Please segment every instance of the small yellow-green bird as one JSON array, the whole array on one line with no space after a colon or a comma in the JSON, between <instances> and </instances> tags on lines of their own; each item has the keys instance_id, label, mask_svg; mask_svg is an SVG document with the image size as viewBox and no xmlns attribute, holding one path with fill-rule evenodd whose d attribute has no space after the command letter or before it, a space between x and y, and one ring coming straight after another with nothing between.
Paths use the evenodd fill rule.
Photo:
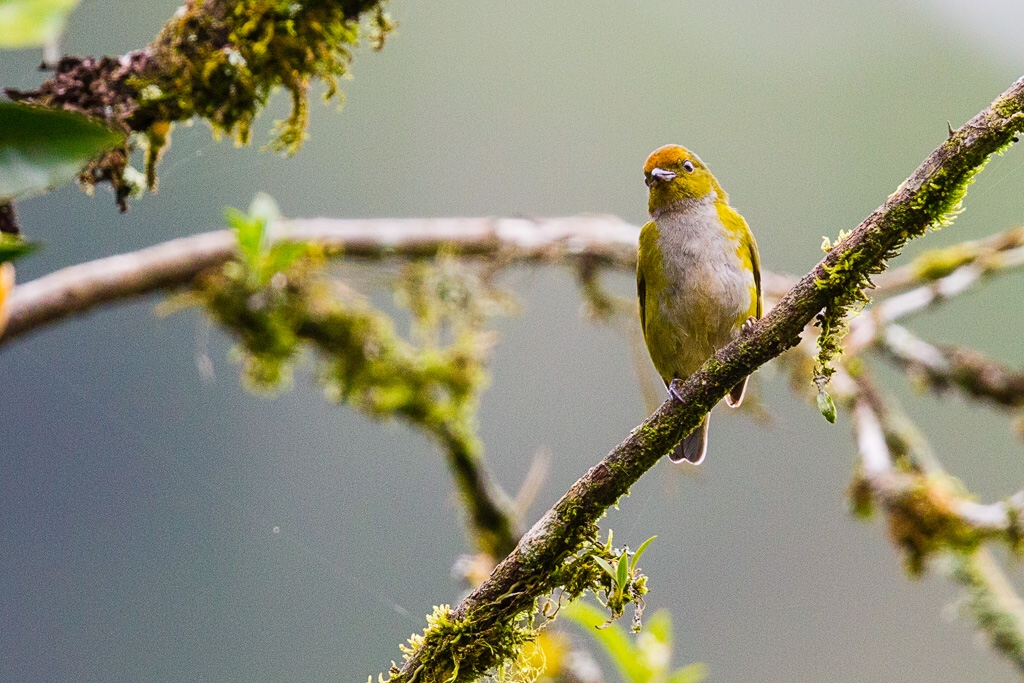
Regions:
<instances>
[{"instance_id":1,"label":"small yellow-green bird","mask_svg":"<svg viewBox=\"0 0 1024 683\"><path fill-rule=\"evenodd\" d=\"M654 366L673 395L672 380L687 378L720 348L731 342L762 314L759 256L755 240L744 218L729 205L726 193L699 157L679 145L665 145L650 154L643 169L649 192L649 212L651 219L640 232L637 273L640 319L645 341ZM685 460L697 465L704 459L707 449L708 416L699 427L681 442L669 457L674 462ZM728 406L739 407L748 383L746 377L725 396Z\"/></svg>"}]
</instances>

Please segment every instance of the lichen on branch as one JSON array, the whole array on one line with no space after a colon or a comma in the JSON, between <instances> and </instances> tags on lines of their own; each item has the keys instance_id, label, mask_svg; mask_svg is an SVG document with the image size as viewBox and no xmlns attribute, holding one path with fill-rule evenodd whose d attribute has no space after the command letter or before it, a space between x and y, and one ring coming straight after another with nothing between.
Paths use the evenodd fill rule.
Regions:
<instances>
[{"instance_id":1,"label":"lichen on branch","mask_svg":"<svg viewBox=\"0 0 1024 683\"><path fill-rule=\"evenodd\" d=\"M592 593L608 611L607 625L621 617L627 604L634 604L633 630L640 631L644 595L648 592L647 579L636 564L653 538L641 544L636 551L613 547L611 531L605 544L597 541L597 526L589 525L582 532L578 550L565 557L549 572L532 574L530 582L503 596L500 605L485 604L471 612L455 611L448 605L436 606L421 634L413 634L401 648L406 666L414 660L417 666L409 672L394 665L388 673L388 679L378 676L379 681L473 681L493 669L501 670L497 678L504 680L519 680L524 666L524 646L534 641L556 616L563 605L573 602L587 592ZM496 610L515 610L513 617L496 623L493 617ZM438 654L428 660L417 659L418 653L426 649ZM542 597L557 592L551 599L542 602Z\"/></svg>"},{"instance_id":2,"label":"lichen on branch","mask_svg":"<svg viewBox=\"0 0 1024 683\"><path fill-rule=\"evenodd\" d=\"M246 384L258 392L273 392L287 387L304 350L313 351L318 362L317 376L327 396L377 419L400 418L434 438L444 451L469 514L473 543L495 561L513 549L519 537L509 500L484 469L475 418L479 395L488 382L487 359L495 335L486 328L491 317L508 312L510 299L466 265L442 254L432 263L414 261L406 265L396 282L396 301L410 312L412 330L409 339L397 333L393 320L345 282L328 277L321 248L311 244L270 240L266 226L277 220L276 208L268 197L259 196L248 214L230 208L226 214L238 237L237 258L202 274L188 293L171 302L200 305L239 341L235 350Z\"/></svg>"},{"instance_id":3,"label":"lichen on branch","mask_svg":"<svg viewBox=\"0 0 1024 683\"><path fill-rule=\"evenodd\" d=\"M308 119L308 90L314 79L327 83L326 99L338 96L338 80L348 77L353 50L359 43L361 33L367 33L371 47L380 48L394 26L383 8L387 0L311 0L299 3L288 0L187 0L149 46L120 57L87 58L65 57L57 63L54 75L33 91L6 90L11 99L87 113L127 133L138 133L135 142L96 161L83 173L82 182L89 187L100 181L110 181L123 211L127 197L139 189L139 183L127 169L133 143L147 147L145 183L155 190L155 166L170 138L171 124L197 116L209 121L215 135L230 135L240 144L249 144L253 122L275 89L282 86L291 94L292 108L287 119L277 122L270 149L291 154L301 147Z\"/></svg>"},{"instance_id":4,"label":"lichen on branch","mask_svg":"<svg viewBox=\"0 0 1024 683\"><path fill-rule=\"evenodd\" d=\"M821 391L832 374L832 362L841 352L841 343L850 316L870 301L864 291L873 287L871 277L885 271L887 262L898 255L908 240L921 236L930 229L936 230L951 225L963 208L962 203L969 187L993 154L1000 154L1017 140L1017 134L1024 126L1024 79L1020 79L989 107L956 131L951 129L948 139L856 230L834 247L828 244L828 255L815 271L816 287L829 294L818 319L821 329L818 342L819 350L815 378ZM870 230L873 225L883 229Z\"/></svg>"}]
</instances>

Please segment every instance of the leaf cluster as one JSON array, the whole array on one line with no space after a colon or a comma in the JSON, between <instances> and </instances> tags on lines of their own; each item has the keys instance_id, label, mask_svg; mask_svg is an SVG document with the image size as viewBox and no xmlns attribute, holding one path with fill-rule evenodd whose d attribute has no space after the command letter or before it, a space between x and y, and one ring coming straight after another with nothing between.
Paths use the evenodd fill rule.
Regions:
<instances>
[{"instance_id":1,"label":"leaf cluster","mask_svg":"<svg viewBox=\"0 0 1024 683\"><path fill-rule=\"evenodd\" d=\"M580 601L563 608L562 615L582 627L603 649L625 683L699 683L707 678L707 666L697 663L673 670L671 663L673 639L671 614L666 610L658 610L648 619L643 632L639 637L631 636L621 625L604 623L605 611L587 602Z\"/></svg>"}]
</instances>

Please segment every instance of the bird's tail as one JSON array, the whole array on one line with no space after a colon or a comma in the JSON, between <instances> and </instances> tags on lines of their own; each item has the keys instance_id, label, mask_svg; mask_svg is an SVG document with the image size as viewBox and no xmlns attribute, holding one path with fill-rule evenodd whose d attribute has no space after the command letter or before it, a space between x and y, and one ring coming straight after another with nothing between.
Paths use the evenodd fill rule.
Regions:
<instances>
[{"instance_id":1,"label":"bird's tail","mask_svg":"<svg viewBox=\"0 0 1024 683\"><path fill-rule=\"evenodd\" d=\"M706 455L707 447L709 415L706 415L699 427L681 441L669 456L672 462L688 461L694 465L699 465Z\"/></svg>"},{"instance_id":2,"label":"bird's tail","mask_svg":"<svg viewBox=\"0 0 1024 683\"><path fill-rule=\"evenodd\" d=\"M745 394L749 377L745 377L744 379L732 388L730 392L726 395L725 400L728 406L732 408L738 408L741 404Z\"/></svg>"}]
</instances>

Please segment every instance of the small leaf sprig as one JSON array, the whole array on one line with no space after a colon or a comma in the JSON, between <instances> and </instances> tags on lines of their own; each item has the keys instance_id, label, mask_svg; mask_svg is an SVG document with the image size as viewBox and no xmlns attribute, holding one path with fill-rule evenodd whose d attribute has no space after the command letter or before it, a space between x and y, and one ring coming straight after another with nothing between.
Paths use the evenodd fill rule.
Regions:
<instances>
[{"instance_id":1,"label":"small leaf sprig","mask_svg":"<svg viewBox=\"0 0 1024 683\"><path fill-rule=\"evenodd\" d=\"M605 588L606 599L604 604L610 611L610 617L601 629L606 627L622 616L626 605L631 602L636 605L632 627L634 632L640 632L643 607L643 595L647 593L646 581L647 577L638 570L638 563L640 558L650 544L655 540L656 536L652 536L642 543L632 555L626 546L618 553L618 559L614 566L610 561L596 555L592 558L609 578L609 585ZM610 556L614 556L612 545L613 532L609 531L608 540L604 548Z\"/></svg>"}]
</instances>

